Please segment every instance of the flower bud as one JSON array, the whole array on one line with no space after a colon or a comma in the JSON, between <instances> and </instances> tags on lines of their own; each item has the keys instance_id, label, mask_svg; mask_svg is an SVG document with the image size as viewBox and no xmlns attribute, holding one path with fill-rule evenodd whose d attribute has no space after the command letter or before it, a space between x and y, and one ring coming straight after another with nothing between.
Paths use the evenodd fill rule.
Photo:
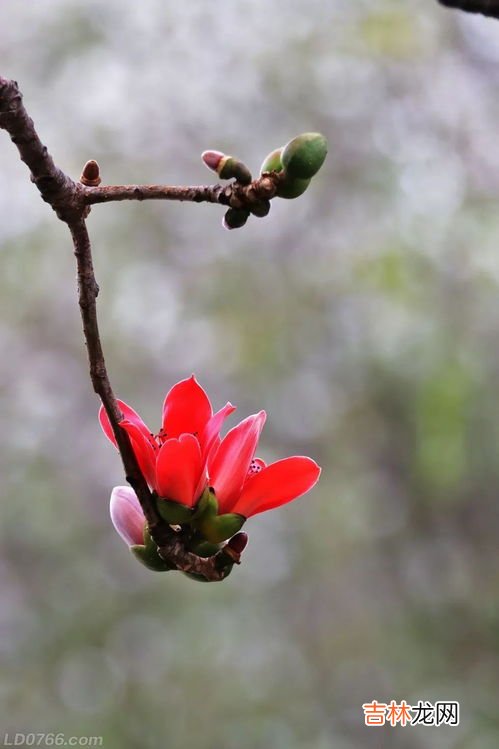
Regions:
<instances>
[{"instance_id":1,"label":"flower bud","mask_svg":"<svg viewBox=\"0 0 499 749\"><path fill-rule=\"evenodd\" d=\"M218 167L222 159L226 159L226 155L223 153L218 151L214 151L206 150L201 155L202 160L209 169L218 173Z\"/></svg>"},{"instance_id":2,"label":"flower bud","mask_svg":"<svg viewBox=\"0 0 499 749\"><path fill-rule=\"evenodd\" d=\"M265 158L260 168L260 174L263 174L265 172L278 172L282 171L283 167L281 158L283 150L283 146L269 153Z\"/></svg>"},{"instance_id":3,"label":"flower bud","mask_svg":"<svg viewBox=\"0 0 499 749\"><path fill-rule=\"evenodd\" d=\"M245 224L247 220L250 212L246 209L229 208L225 214L222 222L224 227L229 230L240 228Z\"/></svg>"},{"instance_id":4,"label":"flower bud","mask_svg":"<svg viewBox=\"0 0 499 749\"><path fill-rule=\"evenodd\" d=\"M98 186L101 182L100 173L100 169L98 163L94 160L88 160L84 166L80 178L81 183L87 186Z\"/></svg>"},{"instance_id":5,"label":"flower bud","mask_svg":"<svg viewBox=\"0 0 499 749\"><path fill-rule=\"evenodd\" d=\"M258 217L263 217L267 216L270 210L271 205L269 200L263 200L256 203L252 204L250 208L250 212L254 215Z\"/></svg>"},{"instance_id":6,"label":"flower bud","mask_svg":"<svg viewBox=\"0 0 499 749\"><path fill-rule=\"evenodd\" d=\"M244 185L250 184L252 177L251 173L246 165L238 159L218 151L204 151L202 155L202 159L206 166L217 173L223 179L235 179L239 182Z\"/></svg>"},{"instance_id":7,"label":"flower bud","mask_svg":"<svg viewBox=\"0 0 499 749\"><path fill-rule=\"evenodd\" d=\"M252 180L252 175L248 168L244 163L233 157L227 156L219 165L218 175L223 179L228 179L235 178L240 183L244 185L250 184Z\"/></svg>"},{"instance_id":8,"label":"flower bud","mask_svg":"<svg viewBox=\"0 0 499 749\"><path fill-rule=\"evenodd\" d=\"M311 178L318 172L326 157L328 148L326 139L321 133L304 133L290 140L282 152L282 162L283 166L290 176L302 179Z\"/></svg>"},{"instance_id":9,"label":"flower bud","mask_svg":"<svg viewBox=\"0 0 499 749\"><path fill-rule=\"evenodd\" d=\"M276 194L279 197L287 199L293 199L298 197L306 191L312 179L303 179L290 176L286 171L284 180L277 185Z\"/></svg>"},{"instance_id":10,"label":"flower bud","mask_svg":"<svg viewBox=\"0 0 499 749\"><path fill-rule=\"evenodd\" d=\"M248 535L243 532L239 532L228 541L227 546L237 554L241 554L246 547L248 540Z\"/></svg>"}]
</instances>

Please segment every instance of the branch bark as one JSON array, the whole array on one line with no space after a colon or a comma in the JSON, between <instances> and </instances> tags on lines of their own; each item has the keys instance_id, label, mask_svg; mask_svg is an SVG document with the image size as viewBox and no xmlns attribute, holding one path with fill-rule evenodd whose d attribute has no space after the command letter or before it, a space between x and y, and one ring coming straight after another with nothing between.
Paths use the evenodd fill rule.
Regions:
<instances>
[{"instance_id":1,"label":"branch bark","mask_svg":"<svg viewBox=\"0 0 499 749\"><path fill-rule=\"evenodd\" d=\"M481 14L488 17L499 18L499 0L438 0L440 4L448 7L462 10L468 12Z\"/></svg>"},{"instance_id":2,"label":"branch bark","mask_svg":"<svg viewBox=\"0 0 499 749\"><path fill-rule=\"evenodd\" d=\"M219 184L203 186L133 185L88 187L84 188L83 199L86 204L90 205L115 201L136 200L140 201L149 199L199 203L203 202L216 203L237 208L245 207L249 209L256 203L274 198L277 187L282 177L275 173L268 173L246 186L235 182L225 186Z\"/></svg>"},{"instance_id":3,"label":"branch bark","mask_svg":"<svg viewBox=\"0 0 499 749\"><path fill-rule=\"evenodd\" d=\"M92 204L114 200L160 199L216 202L228 205L232 200L254 202L259 191L276 192L272 181L259 180L255 187L230 186L194 187L145 186L87 187L74 181L58 168L37 134L32 120L25 110L17 83L0 77L0 127L8 132L23 161L30 169L31 179L37 187L44 201L50 204L60 219L67 224L72 237L77 266L78 296L90 368L90 376L94 390L99 396L107 413L115 435L127 480L137 494L152 537L158 547L158 552L174 568L203 577L209 581L220 581L228 575L234 563L239 563L240 553L228 544L213 557L203 558L185 549L179 534L160 517L152 494L136 460L128 435L119 425L123 417L118 406L108 375L99 332L96 301L99 291L93 267L91 244L85 221Z\"/></svg>"}]
</instances>

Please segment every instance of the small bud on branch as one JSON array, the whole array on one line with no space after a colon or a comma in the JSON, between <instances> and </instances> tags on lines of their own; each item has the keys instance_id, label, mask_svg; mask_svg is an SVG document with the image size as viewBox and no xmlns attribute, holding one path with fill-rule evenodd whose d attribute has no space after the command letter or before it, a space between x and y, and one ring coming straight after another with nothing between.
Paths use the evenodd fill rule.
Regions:
<instances>
[{"instance_id":1,"label":"small bud on branch","mask_svg":"<svg viewBox=\"0 0 499 749\"><path fill-rule=\"evenodd\" d=\"M86 186L91 187L95 187L101 184L100 169L98 163L94 160L89 160L85 164L80 177L80 182Z\"/></svg>"}]
</instances>

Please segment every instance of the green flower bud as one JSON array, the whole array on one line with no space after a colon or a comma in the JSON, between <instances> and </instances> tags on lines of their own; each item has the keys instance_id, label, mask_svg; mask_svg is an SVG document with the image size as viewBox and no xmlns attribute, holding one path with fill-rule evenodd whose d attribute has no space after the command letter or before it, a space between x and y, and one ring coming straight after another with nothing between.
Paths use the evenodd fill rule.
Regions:
<instances>
[{"instance_id":1,"label":"green flower bud","mask_svg":"<svg viewBox=\"0 0 499 749\"><path fill-rule=\"evenodd\" d=\"M240 183L244 185L250 184L252 180L252 176L247 166L239 160L231 156L227 156L221 160L217 170L219 176L223 179L228 179L235 178Z\"/></svg>"},{"instance_id":2,"label":"green flower bud","mask_svg":"<svg viewBox=\"0 0 499 749\"><path fill-rule=\"evenodd\" d=\"M282 162L283 166L290 176L302 179L311 178L318 172L326 157L328 148L326 138L319 133L304 133L290 140L282 152Z\"/></svg>"},{"instance_id":3,"label":"green flower bud","mask_svg":"<svg viewBox=\"0 0 499 749\"><path fill-rule=\"evenodd\" d=\"M240 228L245 224L247 220L250 212L246 209L229 208L225 214L223 221L223 227L229 230Z\"/></svg>"},{"instance_id":4,"label":"green flower bud","mask_svg":"<svg viewBox=\"0 0 499 749\"><path fill-rule=\"evenodd\" d=\"M277 185L276 195L280 198L287 198L289 199L296 198L304 193L312 180L310 179L301 179L298 177L292 177L286 172L285 179Z\"/></svg>"},{"instance_id":5,"label":"green flower bud","mask_svg":"<svg viewBox=\"0 0 499 749\"><path fill-rule=\"evenodd\" d=\"M263 200L253 204L250 208L252 214L258 217L263 217L267 216L270 211L271 205L269 200Z\"/></svg>"},{"instance_id":6,"label":"green flower bud","mask_svg":"<svg viewBox=\"0 0 499 749\"><path fill-rule=\"evenodd\" d=\"M239 182L244 185L250 184L252 177L251 173L246 165L238 159L219 151L210 151L202 152L202 160L208 168L214 171L223 179L230 179L234 178Z\"/></svg>"},{"instance_id":7,"label":"green flower bud","mask_svg":"<svg viewBox=\"0 0 499 749\"><path fill-rule=\"evenodd\" d=\"M281 158L283 150L283 146L273 151L266 156L260 168L260 174L263 174L265 172L278 172L282 171L283 167Z\"/></svg>"},{"instance_id":8,"label":"green flower bud","mask_svg":"<svg viewBox=\"0 0 499 749\"><path fill-rule=\"evenodd\" d=\"M191 522L194 513L192 509L177 502L165 499L158 498L156 502L158 511L162 518L167 521L170 525L180 525Z\"/></svg>"}]
</instances>

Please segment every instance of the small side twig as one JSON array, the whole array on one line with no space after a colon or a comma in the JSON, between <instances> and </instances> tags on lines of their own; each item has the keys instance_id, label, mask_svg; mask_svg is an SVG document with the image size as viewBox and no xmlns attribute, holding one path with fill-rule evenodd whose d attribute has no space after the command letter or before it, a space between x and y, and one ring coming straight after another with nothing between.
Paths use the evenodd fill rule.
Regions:
<instances>
[{"instance_id":1,"label":"small side twig","mask_svg":"<svg viewBox=\"0 0 499 749\"><path fill-rule=\"evenodd\" d=\"M276 173L268 173L253 181L248 185L244 185L234 182L228 185L178 186L156 185L127 185L117 186L113 185L83 188L83 199L86 205L91 205L116 201L134 200L141 201L150 199L198 203L202 202L215 203L236 208L249 208L256 203L273 198L282 176Z\"/></svg>"}]
</instances>

